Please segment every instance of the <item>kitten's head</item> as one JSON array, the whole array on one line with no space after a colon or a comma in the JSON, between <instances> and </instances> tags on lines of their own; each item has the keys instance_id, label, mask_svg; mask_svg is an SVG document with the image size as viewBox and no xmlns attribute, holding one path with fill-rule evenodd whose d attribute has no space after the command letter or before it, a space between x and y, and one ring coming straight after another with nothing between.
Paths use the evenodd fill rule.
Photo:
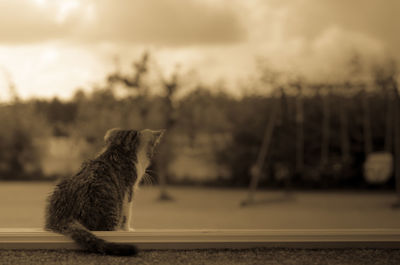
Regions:
<instances>
[{"instance_id":1,"label":"kitten's head","mask_svg":"<svg viewBox=\"0 0 400 265\"><path fill-rule=\"evenodd\" d=\"M139 148L143 148L143 150L146 154L149 159L150 159L154 156L154 152L157 145L159 144L162 137L165 131L166 130L152 130L146 129L139 132L140 142Z\"/></svg>"},{"instance_id":2,"label":"kitten's head","mask_svg":"<svg viewBox=\"0 0 400 265\"><path fill-rule=\"evenodd\" d=\"M159 143L162 136L165 130L151 130L147 129L139 131L133 130L124 130L117 128L112 129L108 130L104 137L107 147L116 146L123 148L125 151L138 153L142 148L150 159L153 157L155 148Z\"/></svg>"}]
</instances>

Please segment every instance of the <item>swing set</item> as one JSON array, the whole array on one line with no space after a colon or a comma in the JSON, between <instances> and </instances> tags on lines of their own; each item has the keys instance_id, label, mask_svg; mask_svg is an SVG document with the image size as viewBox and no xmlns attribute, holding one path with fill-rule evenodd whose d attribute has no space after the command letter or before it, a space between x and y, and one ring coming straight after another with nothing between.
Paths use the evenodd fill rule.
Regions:
<instances>
[{"instance_id":1,"label":"swing set","mask_svg":"<svg viewBox=\"0 0 400 265\"><path fill-rule=\"evenodd\" d=\"M368 183L382 183L388 180L392 174L394 169L394 174L396 186L397 200L393 203L392 208L396 209L400 209L400 102L400 98L397 83L393 78L385 79L385 84L378 84L385 88L387 110L386 111L386 125L385 150L380 152L373 152L372 147L372 136L370 120L370 110L368 100L368 94L365 84L355 85L354 83L351 87L358 87L362 94L363 123L364 149L366 159L364 165L364 177ZM251 166L249 171L251 177L248 192L247 198L241 202L241 206L248 206L256 203L255 197L255 193L264 168L266 159L271 150L270 144L276 127L279 108L279 101L275 100L272 107L269 121L266 127L263 139L255 163ZM304 117L302 88L301 84L294 84L298 91L296 99L296 173L302 173L304 155ZM321 166L327 162L329 150L329 118L330 114L329 100L332 87L328 87L328 93L322 100L323 108L322 136L321 151ZM350 156L349 147L350 149L347 133L347 120L345 112L345 105L340 105L340 112L342 147L342 163L348 163ZM347 83L334 86L338 91L341 88L347 88L351 85ZM281 88L282 96L284 96L284 90Z\"/></svg>"}]
</instances>

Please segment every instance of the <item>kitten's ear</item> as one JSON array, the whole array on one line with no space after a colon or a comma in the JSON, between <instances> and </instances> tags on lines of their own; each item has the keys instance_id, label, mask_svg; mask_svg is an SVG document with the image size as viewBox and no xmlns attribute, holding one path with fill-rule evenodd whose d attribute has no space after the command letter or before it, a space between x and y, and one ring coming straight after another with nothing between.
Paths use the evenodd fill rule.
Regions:
<instances>
[{"instance_id":1,"label":"kitten's ear","mask_svg":"<svg viewBox=\"0 0 400 265\"><path fill-rule=\"evenodd\" d=\"M156 146L160 143L161 138L164 134L165 132L164 128L163 130L153 131L151 131L153 135L154 139L153 141L153 145Z\"/></svg>"},{"instance_id":2,"label":"kitten's ear","mask_svg":"<svg viewBox=\"0 0 400 265\"><path fill-rule=\"evenodd\" d=\"M122 129L118 128L112 128L114 129L109 129L106 133L104 137L104 141L108 144L112 142L116 139L117 133Z\"/></svg>"},{"instance_id":3,"label":"kitten's ear","mask_svg":"<svg viewBox=\"0 0 400 265\"><path fill-rule=\"evenodd\" d=\"M158 144L160 140L164 134L165 133L165 129L160 130L152 131L153 137L154 135L155 143L156 144Z\"/></svg>"}]
</instances>

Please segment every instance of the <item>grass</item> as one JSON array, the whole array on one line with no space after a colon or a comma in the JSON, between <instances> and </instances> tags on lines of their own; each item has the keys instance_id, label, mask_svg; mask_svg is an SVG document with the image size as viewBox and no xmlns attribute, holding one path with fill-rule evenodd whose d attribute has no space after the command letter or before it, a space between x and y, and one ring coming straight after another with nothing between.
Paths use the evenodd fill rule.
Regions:
<instances>
[{"instance_id":1,"label":"grass","mask_svg":"<svg viewBox=\"0 0 400 265\"><path fill-rule=\"evenodd\" d=\"M247 196L246 189L226 189L171 187L169 192L175 200L162 202L157 200L159 193L158 187L143 187L138 192L134 205L133 226L137 229L145 228L156 229L216 229L220 228L233 229L263 229L354 228L400 228L400 211L393 210L390 206L396 199L395 193L370 193L306 192L293 192L292 197L286 197L282 192L261 191L256 194L257 204L246 207L240 207L240 201ZM2 182L0 186L0 206L1 212L0 227L42 227L44 222L44 206L47 195L52 191L53 183Z\"/></svg>"}]
</instances>

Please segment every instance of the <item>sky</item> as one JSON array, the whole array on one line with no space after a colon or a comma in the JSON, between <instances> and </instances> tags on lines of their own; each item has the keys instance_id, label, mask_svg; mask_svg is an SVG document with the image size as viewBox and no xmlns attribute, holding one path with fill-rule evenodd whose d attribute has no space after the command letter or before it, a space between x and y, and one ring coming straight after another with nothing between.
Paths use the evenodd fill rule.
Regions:
<instances>
[{"instance_id":1,"label":"sky","mask_svg":"<svg viewBox=\"0 0 400 265\"><path fill-rule=\"evenodd\" d=\"M368 64L390 57L400 59L400 36L397 29L400 19L396 12L400 9L400 1L396 0L228 0L13 0L0 0L0 101L10 98L9 84L13 82L19 96L24 99L34 97L51 97L70 98L77 88L88 90L103 83L106 75L118 68L129 74L133 61L138 59L144 51L150 51L152 64L167 78L176 69L183 75L191 75L203 83L210 84L223 81L227 90L235 94L240 92L240 85L255 77L261 61L276 69L302 75L312 80L333 79L347 76L349 58L356 53Z\"/></svg>"}]
</instances>

